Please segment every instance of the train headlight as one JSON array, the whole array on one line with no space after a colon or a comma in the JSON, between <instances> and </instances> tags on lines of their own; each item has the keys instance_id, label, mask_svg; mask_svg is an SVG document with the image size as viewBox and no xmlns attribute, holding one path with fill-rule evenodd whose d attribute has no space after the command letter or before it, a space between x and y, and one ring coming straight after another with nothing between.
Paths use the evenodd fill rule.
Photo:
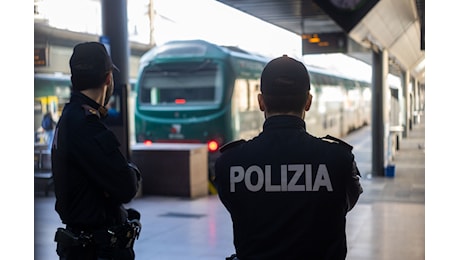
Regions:
<instances>
[{"instance_id":1,"label":"train headlight","mask_svg":"<svg viewBox=\"0 0 460 260\"><path fill-rule=\"evenodd\" d=\"M144 145L152 145L153 142L152 141L147 139L148 140L144 140L143 144L144 142Z\"/></svg>"},{"instance_id":2,"label":"train headlight","mask_svg":"<svg viewBox=\"0 0 460 260\"><path fill-rule=\"evenodd\" d=\"M207 145L208 145L208 151L210 152L214 152L218 150L219 149L219 145L217 141L213 140L209 141Z\"/></svg>"}]
</instances>

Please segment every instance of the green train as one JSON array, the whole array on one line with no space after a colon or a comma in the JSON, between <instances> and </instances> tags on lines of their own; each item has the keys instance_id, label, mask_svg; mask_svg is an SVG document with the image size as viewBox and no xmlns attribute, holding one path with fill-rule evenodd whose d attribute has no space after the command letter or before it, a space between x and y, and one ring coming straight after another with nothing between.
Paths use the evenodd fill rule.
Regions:
<instances>
[{"instance_id":1,"label":"green train","mask_svg":"<svg viewBox=\"0 0 460 260\"><path fill-rule=\"evenodd\" d=\"M135 89L135 102L134 121L136 142L143 143L159 142L170 143L200 143L208 145L210 175L212 175L213 163L218 154L218 149L225 143L239 139L249 139L257 135L262 129L264 117L258 106L257 96L260 92L260 76L265 64L271 59L234 47L217 45L201 40L188 40L184 41L172 41L153 48L142 56L137 83ZM322 69L308 66L311 78L312 92L314 97L312 109L307 113L306 120L307 129L313 134L319 136L329 134L341 137L350 131L370 123L370 82L363 82L332 74Z\"/></svg>"}]
</instances>

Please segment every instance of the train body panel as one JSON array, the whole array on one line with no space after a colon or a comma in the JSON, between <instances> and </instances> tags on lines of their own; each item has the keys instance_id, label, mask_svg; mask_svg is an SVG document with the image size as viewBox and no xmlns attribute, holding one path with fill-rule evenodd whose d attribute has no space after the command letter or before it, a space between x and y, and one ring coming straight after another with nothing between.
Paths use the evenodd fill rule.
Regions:
<instances>
[{"instance_id":1,"label":"train body panel","mask_svg":"<svg viewBox=\"0 0 460 260\"><path fill-rule=\"evenodd\" d=\"M307 129L312 135L319 136L332 135L340 138L352 131L370 123L370 118L371 114L370 107L370 91L371 83L347 78L341 75L337 75L320 68L308 66L311 82L311 88L310 92L313 96L313 103L306 115L306 123Z\"/></svg>"}]
</instances>

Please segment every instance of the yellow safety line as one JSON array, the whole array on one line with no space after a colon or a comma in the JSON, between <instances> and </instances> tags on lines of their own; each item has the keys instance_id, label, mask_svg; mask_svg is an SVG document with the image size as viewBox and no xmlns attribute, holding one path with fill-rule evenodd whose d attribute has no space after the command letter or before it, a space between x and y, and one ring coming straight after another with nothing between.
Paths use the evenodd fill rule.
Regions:
<instances>
[{"instance_id":1,"label":"yellow safety line","mask_svg":"<svg viewBox=\"0 0 460 260\"><path fill-rule=\"evenodd\" d=\"M213 184L212 185L211 181L208 181L208 185L209 193L213 195L217 194L217 191Z\"/></svg>"}]
</instances>

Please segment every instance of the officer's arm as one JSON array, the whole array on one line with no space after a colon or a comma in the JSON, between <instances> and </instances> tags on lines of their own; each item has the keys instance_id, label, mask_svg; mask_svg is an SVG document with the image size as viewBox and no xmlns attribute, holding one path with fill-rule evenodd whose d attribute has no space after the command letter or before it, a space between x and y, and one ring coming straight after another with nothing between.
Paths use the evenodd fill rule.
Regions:
<instances>
[{"instance_id":1,"label":"officer's arm","mask_svg":"<svg viewBox=\"0 0 460 260\"><path fill-rule=\"evenodd\" d=\"M230 208L230 204L227 199L228 199L229 193L229 187L228 174L225 168L221 159L221 157L219 157L216 161L214 165L215 169L215 177L214 182L218 195L218 196L222 203L229 212L232 212Z\"/></svg>"},{"instance_id":2,"label":"officer's arm","mask_svg":"<svg viewBox=\"0 0 460 260\"><path fill-rule=\"evenodd\" d=\"M81 138L80 141L75 143L75 148L81 152L76 152L75 156L78 156L82 162L86 162L81 166L87 169L85 171L93 173L88 176L104 190L106 195L111 198L122 203L128 203L137 193L139 186L139 179L140 175L139 171L135 165L128 162L118 149L119 144L112 132L108 131L101 131L95 135L88 138Z\"/></svg>"},{"instance_id":3,"label":"officer's arm","mask_svg":"<svg viewBox=\"0 0 460 260\"><path fill-rule=\"evenodd\" d=\"M360 183L360 179L361 175L354 159L354 155L351 153L353 146L337 138L327 135L321 139L331 142L335 142L345 147L349 150L351 158L351 175L347 176L346 185L346 195L347 211L349 211L354 207L357 202L360 195L363 191L362 187Z\"/></svg>"},{"instance_id":4,"label":"officer's arm","mask_svg":"<svg viewBox=\"0 0 460 260\"><path fill-rule=\"evenodd\" d=\"M139 189L140 183L142 179L140 171L138 167L132 162L128 162L128 168L129 166L131 173L132 171L132 176L133 180L137 185L137 190Z\"/></svg>"},{"instance_id":5,"label":"officer's arm","mask_svg":"<svg viewBox=\"0 0 460 260\"><path fill-rule=\"evenodd\" d=\"M346 193L347 211L349 211L354 207L357 202L360 195L363 191L362 187L360 183L360 173L355 161L353 160L351 172L351 176L349 178L347 182Z\"/></svg>"}]
</instances>

